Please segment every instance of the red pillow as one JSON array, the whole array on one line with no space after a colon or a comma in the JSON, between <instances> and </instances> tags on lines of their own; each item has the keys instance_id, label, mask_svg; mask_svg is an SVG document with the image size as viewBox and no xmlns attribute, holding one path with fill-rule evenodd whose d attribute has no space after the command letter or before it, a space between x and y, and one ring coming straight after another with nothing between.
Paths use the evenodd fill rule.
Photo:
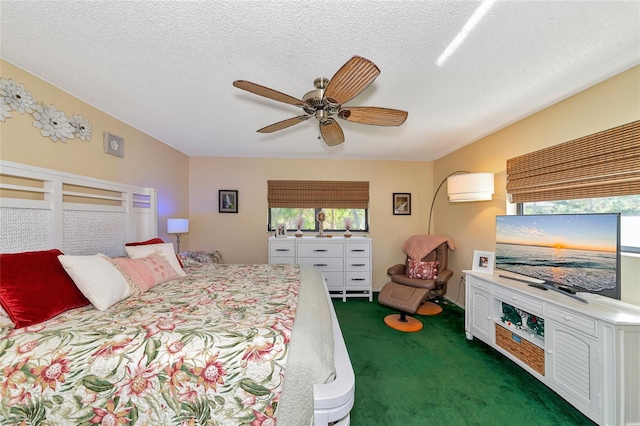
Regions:
<instances>
[{"instance_id":1,"label":"red pillow","mask_svg":"<svg viewBox=\"0 0 640 426\"><path fill-rule=\"evenodd\" d=\"M144 241L140 242L136 242L126 243L125 246L139 246L143 245L160 244L164 243L164 241L160 238L156 237L149 240ZM184 268L182 261L178 255L176 253L176 257L181 267Z\"/></svg>"},{"instance_id":2,"label":"red pillow","mask_svg":"<svg viewBox=\"0 0 640 426\"><path fill-rule=\"evenodd\" d=\"M144 241L140 242L134 242L124 244L127 246L137 246L155 244L160 244L165 242L160 238L155 237L149 240Z\"/></svg>"},{"instance_id":3,"label":"red pillow","mask_svg":"<svg viewBox=\"0 0 640 426\"><path fill-rule=\"evenodd\" d=\"M409 257L408 267L409 265L408 276L411 278L417 278L426 280L429 279L437 279L437 275L439 271L439 261L426 262L416 261L410 258Z\"/></svg>"},{"instance_id":4,"label":"red pillow","mask_svg":"<svg viewBox=\"0 0 640 426\"><path fill-rule=\"evenodd\" d=\"M89 304L89 302L75 285L58 260L57 256L63 254L60 250L54 250L5 254L0 254L0 303L17 328L33 325L54 317L64 311Z\"/></svg>"}]
</instances>

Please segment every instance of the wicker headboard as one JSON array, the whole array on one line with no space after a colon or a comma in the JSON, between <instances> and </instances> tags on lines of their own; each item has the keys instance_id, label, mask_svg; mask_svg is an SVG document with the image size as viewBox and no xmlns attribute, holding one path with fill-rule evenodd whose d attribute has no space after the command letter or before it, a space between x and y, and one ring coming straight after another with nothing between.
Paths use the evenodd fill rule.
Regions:
<instances>
[{"instance_id":1,"label":"wicker headboard","mask_svg":"<svg viewBox=\"0 0 640 426\"><path fill-rule=\"evenodd\" d=\"M11 162L0 160L0 253L9 253L57 248L70 255L89 255L100 253L113 257L124 255L125 242L146 240L157 236L157 202L155 189L138 187Z\"/></svg>"}]
</instances>

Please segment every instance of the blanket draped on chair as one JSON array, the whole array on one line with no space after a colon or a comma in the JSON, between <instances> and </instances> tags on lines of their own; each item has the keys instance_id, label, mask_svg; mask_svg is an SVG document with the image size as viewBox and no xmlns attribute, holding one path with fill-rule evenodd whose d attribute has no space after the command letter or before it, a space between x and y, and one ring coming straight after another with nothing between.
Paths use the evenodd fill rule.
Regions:
<instances>
[{"instance_id":1,"label":"blanket draped on chair","mask_svg":"<svg viewBox=\"0 0 640 426\"><path fill-rule=\"evenodd\" d=\"M447 237L436 235L415 235L408 238L404 243L402 249L411 259L419 261L440 245L445 242L447 243L449 250L453 251L455 248L452 241Z\"/></svg>"}]
</instances>

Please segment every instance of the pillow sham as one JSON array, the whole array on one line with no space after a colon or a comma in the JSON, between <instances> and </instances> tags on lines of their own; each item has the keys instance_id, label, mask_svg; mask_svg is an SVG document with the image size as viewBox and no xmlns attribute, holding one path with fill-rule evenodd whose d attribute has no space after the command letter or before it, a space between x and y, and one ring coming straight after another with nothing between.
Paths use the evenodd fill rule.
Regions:
<instances>
[{"instance_id":1,"label":"pillow sham","mask_svg":"<svg viewBox=\"0 0 640 426\"><path fill-rule=\"evenodd\" d=\"M155 252L158 252L164 255L179 276L185 276L186 274L180 265L176 256L172 243L164 243L160 244L153 244L134 246L125 246L125 250L128 256L132 259L136 259L145 257Z\"/></svg>"},{"instance_id":2,"label":"pillow sham","mask_svg":"<svg viewBox=\"0 0 640 426\"><path fill-rule=\"evenodd\" d=\"M90 256L76 256L62 255L58 256L59 261L72 279L76 286L93 305L99 310L105 310L116 303L130 296L132 293L126 280L117 268L112 264L110 259L106 256L101 254Z\"/></svg>"},{"instance_id":3,"label":"pillow sham","mask_svg":"<svg viewBox=\"0 0 640 426\"><path fill-rule=\"evenodd\" d=\"M33 325L54 317L67 310L87 305L89 302L76 286L58 260L58 256L63 254L59 249L50 250L5 254L0 254L0 304L17 328Z\"/></svg>"},{"instance_id":4,"label":"pillow sham","mask_svg":"<svg viewBox=\"0 0 640 426\"><path fill-rule=\"evenodd\" d=\"M426 262L418 261L408 258L408 276L411 278L415 278L427 280L430 279L437 279L437 275L439 271L439 262L437 261Z\"/></svg>"},{"instance_id":5,"label":"pillow sham","mask_svg":"<svg viewBox=\"0 0 640 426\"><path fill-rule=\"evenodd\" d=\"M125 246L138 246L145 245L158 244L162 244L165 242L160 238L156 237L145 241L137 242L126 243ZM181 268L184 268L184 264L182 260L178 254L176 254L176 257L179 263Z\"/></svg>"},{"instance_id":6,"label":"pillow sham","mask_svg":"<svg viewBox=\"0 0 640 426\"><path fill-rule=\"evenodd\" d=\"M111 259L111 261L127 280L132 290L132 294L139 294L144 292L156 285L180 277L164 255L158 252L154 252L148 256L136 259L120 258Z\"/></svg>"}]
</instances>

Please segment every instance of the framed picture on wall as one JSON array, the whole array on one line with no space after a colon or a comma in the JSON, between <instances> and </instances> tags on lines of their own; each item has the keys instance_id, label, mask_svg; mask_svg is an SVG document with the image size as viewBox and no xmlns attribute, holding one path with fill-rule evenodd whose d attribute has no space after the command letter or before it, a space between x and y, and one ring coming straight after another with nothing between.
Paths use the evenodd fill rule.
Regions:
<instances>
[{"instance_id":1,"label":"framed picture on wall","mask_svg":"<svg viewBox=\"0 0 640 426\"><path fill-rule=\"evenodd\" d=\"M238 213L238 190L219 190L219 213Z\"/></svg>"},{"instance_id":2,"label":"framed picture on wall","mask_svg":"<svg viewBox=\"0 0 640 426\"><path fill-rule=\"evenodd\" d=\"M393 193L393 215L411 215L411 193Z\"/></svg>"},{"instance_id":3,"label":"framed picture on wall","mask_svg":"<svg viewBox=\"0 0 640 426\"><path fill-rule=\"evenodd\" d=\"M104 152L111 155L122 158L124 157L124 139L108 132L104 132L103 143Z\"/></svg>"},{"instance_id":4,"label":"framed picture on wall","mask_svg":"<svg viewBox=\"0 0 640 426\"><path fill-rule=\"evenodd\" d=\"M486 251L474 250L474 256L473 261L472 270L476 272L480 272L489 274L493 274L495 262L495 253Z\"/></svg>"}]
</instances>

